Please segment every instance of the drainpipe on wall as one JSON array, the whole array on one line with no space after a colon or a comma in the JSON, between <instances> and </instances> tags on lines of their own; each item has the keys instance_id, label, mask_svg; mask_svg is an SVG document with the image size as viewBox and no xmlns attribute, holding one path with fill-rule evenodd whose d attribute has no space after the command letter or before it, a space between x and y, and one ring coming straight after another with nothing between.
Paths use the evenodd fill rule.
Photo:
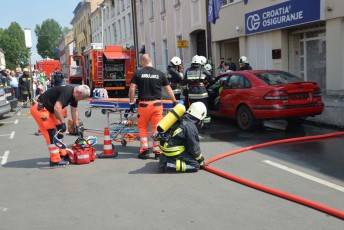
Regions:
<instances>
[{"instance_id":1,"label":"drainpipe on wall","mask_svg":"<svg viewBox=\"0 0 344 230\"><path fill-rule=\"evenodd\" d=\"M136 67L138 67L139 63L138 46L137 29L137 24L136 7L136 2L135 0L131 0L132 15L133 29L134 45L136 53Z\"/></svg>"}]
</instances>

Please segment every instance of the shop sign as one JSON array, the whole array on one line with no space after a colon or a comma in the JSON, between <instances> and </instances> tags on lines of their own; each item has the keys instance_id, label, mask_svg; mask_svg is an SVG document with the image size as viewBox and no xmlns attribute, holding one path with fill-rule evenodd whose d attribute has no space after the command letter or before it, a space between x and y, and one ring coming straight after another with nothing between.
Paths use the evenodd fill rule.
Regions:
<instances>
[{"instance_id":1,"label":"shop sign","mask_svg":"<svg viewBox=\"0 0 344 230\"><path fill-rule=\"evenodd\" d=\"M320 0L292 0L278 4L259 10L245 14L245 24L246 34L250 34L283 28L292 26L311 22L320 20Z\"/></svg>"}]
</instances>

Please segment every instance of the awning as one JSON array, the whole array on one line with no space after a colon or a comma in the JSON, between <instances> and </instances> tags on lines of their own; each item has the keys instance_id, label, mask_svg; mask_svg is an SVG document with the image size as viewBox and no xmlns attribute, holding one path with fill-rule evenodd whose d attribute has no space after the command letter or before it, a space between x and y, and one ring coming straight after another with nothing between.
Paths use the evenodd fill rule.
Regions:
<instances>
[{"instance_id":1,"label":"awning","mask_svg":"<svg viewBox=\"0 0 344 230\"><path fill-rule=\"evenodd\" d=\"M105 55L107 59L130 59L130 57L127 53L121 52L104 52L104 56Z\"/></svg>"}]
</instances>

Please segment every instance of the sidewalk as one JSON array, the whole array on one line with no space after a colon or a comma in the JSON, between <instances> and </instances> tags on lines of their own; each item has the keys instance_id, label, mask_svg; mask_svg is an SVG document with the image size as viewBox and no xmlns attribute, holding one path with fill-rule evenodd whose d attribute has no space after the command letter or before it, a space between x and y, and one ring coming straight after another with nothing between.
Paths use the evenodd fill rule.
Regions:
<instances>
[{"instance_id":1,"label":"sidewalk","mask_svg":"<svg viewBox=\"0 0 344 230\"><path fill-rule=\"evenodd\" d=\"M307 117L307 121L310 121L320 125L327 125L342 128L344 128L344 97L324 97L323 100L325 104L325 106L324 110L322 114L314 117Z\"/></svg>"}]
</instances>

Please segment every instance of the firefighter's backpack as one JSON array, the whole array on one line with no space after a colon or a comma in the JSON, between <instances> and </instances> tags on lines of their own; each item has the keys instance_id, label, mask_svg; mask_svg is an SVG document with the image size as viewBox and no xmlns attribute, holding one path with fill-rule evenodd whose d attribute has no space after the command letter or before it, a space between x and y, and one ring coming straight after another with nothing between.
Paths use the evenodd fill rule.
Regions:
<instances>
[{"instance_id":1,"label":"firefighter's backpack","mask_svg":"<svg viewBox=\"0 0 344 230\"><path fill-rule=\"evenodd\" d=\"M76 140L71 149L72 150L68 152L69 156L69 159L70 163L75 164L88 164L96 159L96 150L94 146L96 143L96 137L89 136L86 141L85 139L80 137Z\"/></svg>"}]
</instances>

